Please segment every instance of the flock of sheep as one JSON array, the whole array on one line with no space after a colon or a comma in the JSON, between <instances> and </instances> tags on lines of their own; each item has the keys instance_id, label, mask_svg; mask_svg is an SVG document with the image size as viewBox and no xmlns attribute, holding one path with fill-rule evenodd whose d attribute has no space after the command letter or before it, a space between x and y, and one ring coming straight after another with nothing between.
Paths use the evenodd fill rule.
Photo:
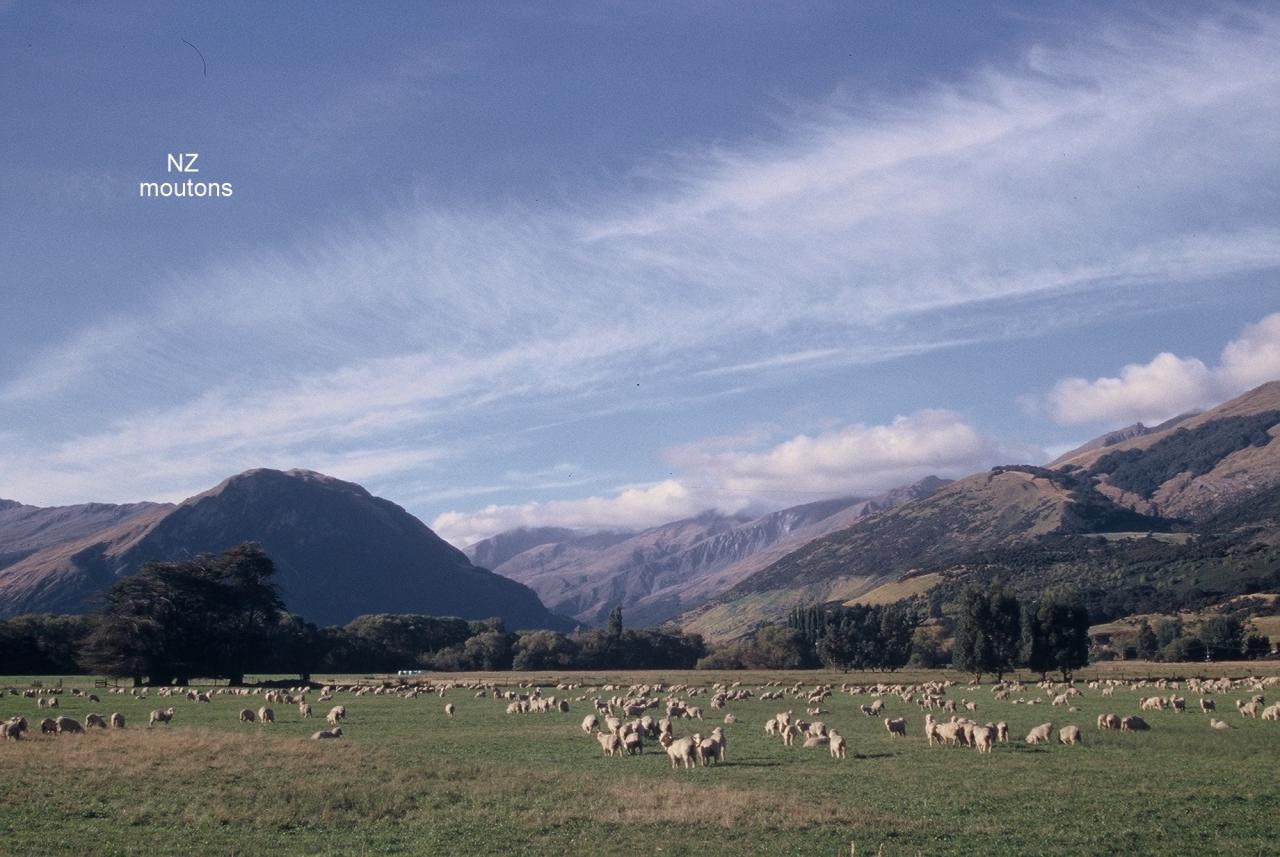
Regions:
<instances>
[{"instance_id":1,"label":"flock of sheep","mask_svg":"<svg viewBox=\"0 0 1280 857\"><path fill-rule=\"evenodd\" d=\"M507 715L570 713L571 702L589 707L579 729L597 742L604 757L642 756L646 744L661 746L674 770L723 764L728 756L726 728L740 721L735 713L723 713L723 723L705 731L706 718L737 702L787 700L793 705L763 722L764 732L787 747L826 748L833 759L847 759L850 741L820 717L832 713L824 707L835 693L870 699L856 708L864 717L880 719L891 739L908 737L908 717L884 716L888 706L915 708L924 714L921 734L931 747L969 747L984 755L1011 739L1007 722L981 723L971 717L981 706L972 696L983 689L946 680L913 684L817 685L766 683L750 689L740 681L707 686L654 684L585 686L567 682L556 684L553 696L528 682L508 690L490 682L400 682L329 684L319 687L316 702L331 703L325 718L328 727L312 733L311 740L340 739L348 703L367 695L392 695L411 699L430 694L443 698L450 691L463 691L504 704ZM1140 711L1186 714L1189 706L1180 692L1199 695L1197 707L1203 716L1217 713L1215 695L1245 693L1234 702L1240 717L1280 721L1280 703L1266 705L1266 695L1280 677L1229 680L1092 681L1086 684L1001 682L988 688L994 700L1030 707L1045 704L1073 715L1082 696L1112 697L1117 690L1160 693L1141 697ZM293 706L303 721L314 716L308 695L318 690L308 686L283 690L229 687L206 691L182 688L152 689L159 697L184 699L197 705L211 703L216 696L262 697L261 704L238 709L238 722L266 726L276 723L275 706ZM108 716L89 712L82 722L68 716L46 717L38 723L41 734L82 734L91 729L125 729L125 717L117 711ZM1139 714L1099 714L1097 729L1136 732L1152 728ZM38 709L58 709L60 690L8 688L8 694L33 699ZM31 728L26 717L19 715L0 722L0 739L17 740ZM1055 725L1046 721L1027 731L1025 745L1051 743ZM1057 742L1070 746L1083 744L1082 728L1069 722L1057 728ZM172 705L150 711L147 727L171 724L178 710ZM147 689L110 688L105 692L147 699ZM94 704L101 701L97 695L72 688L69 693ZM1219 731L1232 728L1226 721L1210 716L1209 727ZM442 711L450 720L458 715L456 704L446 701ZM803 702L806 720L795 716L795 706Z\"/></svg>"},{"instance_id":2,"label":"flock of sheep","mask_svg":"<svg viewBox=\"0 0 1280 857\"><path fill-rule=\"evenodd\" d=\"M597 694L589 699L594 711L583 718L579 729L597 741L605 757L641 755L646 742L657 742L665 751L673 768L704 766L725 761L726 737L723 727L717 725L705 737L701 730L680 738L674 733L677 722L704 719L703 707L690 704L690 699L708 692L711 709L721 709L735 700L750 699L758 693L735 682L705 688L651 684L617 688L605 685L599 691L615 693L607 699ZM930 746L964 746L985 754L1010 738L1006 721L982 724L957 712L977 712L978 701L948 696L952 680L914 684L841 685L839 693L855 696L870 695L872 701L858 706L863 715L874 718L884 713L889 697L923 711L922 733ZM1140 690L1148 687L1176 691L1182 689L1201 694L1199 705L1202 714L1216 711L1216 703L1209 693L1251 692L1252 697L1235 701L1241 717L1254 717L1265 702L1266 689L1280 682L1280 677L1174 681L1093 681L1081 688L1072 683L1041 683L1001 682L989 688L994 698L1014 705L1064 707L1068 713L1078 713L1077 700L1088 692L1111 698L1117 689ZM822 720L800 720L791 708L765 721L765 735L780 737L785 747L794 747L798 738L804 748L826 747L833 759L847 759L848 739ZM827 684L809 688L799 682L785 688L776 682L759 687L759 699L804 699L806 716L813 717L829 713L822 705L837 691ZM536 688L530 692L506 691L507 714L555 710L568 711L566 699L544 698ZM1152 728L1141 716L1107 713L1097 717L1097 729L1137 732ZM1145 697L1139 708L1186 713L1185 698L1175 695ZM1046 721L1030 729L1023 742L1029 746L1052 742L1055 724ZM1084 744L1081 727L1070 722L1057 729L1057 742L1071 747ZM891 738L907 737L909 723L905 717L883 717L883 726ZM1261 710L1262 719L1280 720L1280 702ZM1225 722L1210 717L1210 727L1219 730L1230 728ZM725 726L738 722L736 714L724 714ZM556 690L576 690L575 684L560 684ZM950 713L949 719L939 720L933 712ZM969 686L966 693L979 692L979 687Z\"/></svg>"}]
</instances>

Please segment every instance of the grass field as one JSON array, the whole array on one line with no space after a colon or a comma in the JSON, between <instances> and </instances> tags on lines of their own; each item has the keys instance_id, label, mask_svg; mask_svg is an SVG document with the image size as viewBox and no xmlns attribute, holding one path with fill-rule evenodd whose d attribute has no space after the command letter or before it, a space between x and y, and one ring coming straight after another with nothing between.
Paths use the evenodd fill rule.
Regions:
<instances>
[{"instance_id":1,"label":"grass field","mask_svg":"<svg viewBox=\"0 0 1280 857\"><path fill-rule=\"evenodd\" d=\"M856 708L870 697L834 694L819 717L849 739L849 758L833 761L826 749L787 748L763 732L764 720L791 707L804 719L804 699L736 702L707 714L707 722L678 721L676 735L709 730L731 711L740 721L727 727L727 761L723 766L674 771L656 743L640 757L606 758L578 725L591 706L572 697L570 714L506 715L505 702L459 690L410 700L392 696L337 697L349 710L342 741L305 741L324 720L303 721L292 706L275 705L275 726L239 724L235 714L262 699L215 695L212 704L103 694L101 704L63 693L58 713L82 719L90 711L125 714L129 728L76 736L42 737L37 723L50 712L19 696L0 697L0 718L22 713L37 732L18 742L0 742L0 854L675 854L848 855L852 842L861 854L911 855L1280 854L1280 723L1242 719L1233 708L1241 693L1219 696L1220 716L1234 728L1219 734L1201 713L1144 712L1153 729L1146 733L1098 733L1093 725L1099 712L1138 713L1138 697L1157 693L1120 690L1110 700L1086 689L1077 711L993 701L988 684L973 692L961 684L948 695L978 701L978 721L1007 721L1016 740L983 757L968 748L928 748L917 707L888 696L886 714L909 718L909 737L895 740ZM740 681L753 689L765 681L853 683L938 678L955 674L696 673L533 676L512 673L440 677L446 680L540 681L551 695L555 677L583 683ZM1032 725L1078 723L1086 734L1084 747L1026 746L1020 740ZM171 704L178 710L172 727L146 728L146 713ZM1211 665L1217 674L1246 675L1259 665ZM0 678L0 686L27 687L30 678ZM63 679L94 693L91 678ZM446 700L458 706L456 720L444 716Z\"/></svg>"}]
</instances>

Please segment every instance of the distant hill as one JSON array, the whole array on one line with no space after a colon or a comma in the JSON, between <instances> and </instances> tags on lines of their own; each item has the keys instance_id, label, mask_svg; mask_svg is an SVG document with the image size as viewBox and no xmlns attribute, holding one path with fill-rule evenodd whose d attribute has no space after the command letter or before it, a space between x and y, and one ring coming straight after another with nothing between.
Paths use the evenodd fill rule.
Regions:
<instances>
[{"instance_id":1,"label":"distant hill","mask_svg":"<svg viewBox=\"0 0 1280 857\"><path fill-rule=\"evenodd\" d=\"M1112 595L1113 606L1138 600L1202 600L1242 592L1271 579L1269 545L1280 542L1275 530L1280 464L1280 382L1271 382L1206 412L1178 417L1152 429L1136 426L1101 437L1060 458L1052 467L1009 466L961 479L925 498L881 512L798 548L680 619L686 628L714 639L738 636L763 621L776 620L797 604L919 595L977 574L1024 578L1029 590L1050 583L1069 582L1092 588L1098 599ZM1167 533L1184 530L1184 536L1137 540L1126 534ZM1144 568L1161 579L1127 575L1125 568Z\"/></svg>"},{"instance_id":2,"label":"distant hill","mask_svg":"<svg viewBox=\"0 0 1280 857\"><path fill-rule=\"evenodd\" d=\"M659 624L719 594L807 542L843 528L865 516L926 495L947 483L933 477L873 499L839 498L801 505L756 517L705 514L631 534L575 534L558 540L546 537L553 531L512 530L469 548L472 558L505 556L512 546L528 543L530 547L493 565L495 571L531 586L552 610L574 616L585 624L600 624L614 606L622 605L629 625Z\"/></svg>"},{"instance_id":3,"label":"distant hill","mask_svg":"<svg viewBox=\"0 0 1280 857\"><path fill-rule=\"evenodd\" d=\"M475 565L402 508L354 484L309 471L259 469L240 474L178 505L140 504L131 507L93 506L43 510L20 506L0 510L0 549L13 558L0 567L0 617L29 612L80 612L91 608L95 597L121 576L134 573L148 560L168 560L221 551L243 541L258 541L274 560L287 609L320 624L341 624L363 613L412 612L479 618L501 615L512 628L570 628L571 622L548 611L529 588Z\"/></svg>"}]
</instances>

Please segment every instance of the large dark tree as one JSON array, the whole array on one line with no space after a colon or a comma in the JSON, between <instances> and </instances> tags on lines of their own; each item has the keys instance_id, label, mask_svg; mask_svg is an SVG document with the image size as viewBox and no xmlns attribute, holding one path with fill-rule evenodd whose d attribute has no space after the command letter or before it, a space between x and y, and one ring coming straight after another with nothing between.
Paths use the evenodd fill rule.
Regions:
<instances>
[{"instance_id":1,"label":"large dark tree","mask_svg":"<svg viewBox=\"0 0 1280 857\"><path fill-rule=\"evenodd\" d=\"M1045 591L1040 601L1037 614L1053 668L1060 671L1064 680L1068 680L1072 672L1087 665L1089 661L1089 613L1079 593L1070 587L1055 587Z\"/></svg>"},{"instance_id":2,"label":"large dark tree","mask_svg":"<svg viewBox=\"0 0 1280 857\"><path fill-rule=\"evenodd\" d=\"M138 574L119 580L107 594L81 655L86 666L104 674L142 681L185 683L196 676L228 679L241 684L245 673L253 664L268 664L267 642L280 617L283 602L271 580L275 569L269 557L255 544L243 544L217 556L202 555L186 561L147 563Z\"/></svg>"},{"instance_id":3,"label":"large dark tree","mask_svg":"<svg viewBox=\"0 0 1280 857\"><path fill-rule=\"evenodd\" d=\"M1139 628L1135 642L1136 653L1139 658L1150 661L1155 660L1159 657L1160 647L1157 637L1149 622L1144 618Z\"/></svg>"},{"instance_id":4,"label":"large dark tree","mask_svg":"<svg viewBox=\"0 0 1280 857\"><path fill-rule=\"evenodd\" d=\"M1208 618L1201 624L1198 635L1205 647L1209 658L1216 661L1238 659L1242 656L1245 636L1244 626L1239 618L1229 615L1221 615Z\"/></svg>"},{"instance_id":5,"label":"large dark tree","mask_svg":"<svg viewBox=\"0 0 1280 857\"><path fill-rule=\"evenodd\" d=\"M1021 609L1017 599L998 584L994 584L986 592L977 586L969 586L961 596L956 619L953 649L953 662L956 667L973 674L978 681L983 673L995 673L1000 679L1018 663L1022 640L1021 627Z\"/></svg>"}]
</instances>

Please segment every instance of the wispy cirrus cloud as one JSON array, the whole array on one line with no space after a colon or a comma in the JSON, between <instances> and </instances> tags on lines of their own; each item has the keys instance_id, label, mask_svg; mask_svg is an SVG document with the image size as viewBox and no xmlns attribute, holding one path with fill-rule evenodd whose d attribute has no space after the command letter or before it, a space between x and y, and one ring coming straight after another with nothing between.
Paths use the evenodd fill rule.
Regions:
<instances>
[{"instance_id":1,"label":"wispy cirrus cloud","mask_svg":"<svg viewBox=\"0 0 1280 857\"><path fill-rule=\"evenodd\" d=\"M512 432L529 420L527 404L571 397L603 413L656 406L628 394L639 376L687 396L713 392L720 376L753 378L785 369L797 384L810 372L1001 337L1010 303L1044 295L1086 295L1095 302L1127 286L1196 281L1280 266L1280 235L1271 205L1280 181L1273 141L1280 137L1280 17L1249 13L1149 28L1082 31L1062 47L1029 49L1016 64L976 69L966 79L890 100L836 98L793 116L770 144L741 140L650 163L642 187L583 192L575 205L400 208L380 220L345 223L288 247L249 248L223 264L158 280L154 299L85 325L22 364L0 368L0 407L18 438L0 473L7 492L39 501L175 494L198 489L242 463L344 461L379 447L403 451L375 463L386 480L414 484L439 454L476 455L459 437L466 420L492 427L499 411ZM840 450L878 436L796 436L788 447L703 462L718 487L779 484L806 459L841 462ZM708 498L650 485L586 507L612 526L665 504L668 518ZM1119 386L1140 386L1162 371L1195 373L1181 362L1136 368ZM588 514L540 500L529 516L580 521ZM1225 357L1221 377L1257 375L1253 356ZM994 450L979 443L954 460L980 459ZM957 334L958 314L983 316ZM886 474L918 471L885 465Z\"/></svg>"}]
</instances>

